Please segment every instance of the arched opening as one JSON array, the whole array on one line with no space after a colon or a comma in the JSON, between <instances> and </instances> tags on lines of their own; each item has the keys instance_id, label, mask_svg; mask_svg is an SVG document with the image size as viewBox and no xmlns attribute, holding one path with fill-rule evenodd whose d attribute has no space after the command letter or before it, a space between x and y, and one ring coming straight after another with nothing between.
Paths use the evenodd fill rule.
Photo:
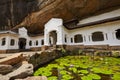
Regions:
<instances>
[{"instance_id":1,"label":"arched opening","mask_svg":"<svg viewBox=\"0 0 120 80\"><path fill-rule=\"evenodd\" d=\"M41 40L41 45L44 45L44 40Z\"/></svg>"},{"instance_id":2,"label":"arched opening","mask_svg":"<svg viewBox=\"0 0 120 80\"><path fill-rule=\"evenodd\" d=\"M119 41L120 39L120 29L117 29L119 30L115 30L117 31L116 33L116 37Z\"/></svg>"},{"instance_id":3,"label":"arched opening","mask_svg":"<svg viewBox=\"0 0 120 80\"><path fill-rule=\"evenodd\" d=\"M71 38L71 43L73 43L73 38Z\"/></svg>"},{"instance_id":4,"label":"arched opening","mask_svg":"<svg viewBox=\"0 0 120 80\"><path fill-rule=\"evenodd\" d=\"M12 46L16 45L15 44L15 40L13 39L11 39L10 44Z\"/></svg>"},{"instance_id":5,"label":"arched opening","mask_svg":"<svg viewBox=\"0 0 120 80\"><path fill-rule=\"evenodd\" d=\"M3 38L2 41L2 45L3 47L6 43L6 38Z\"/></svg>"},{"instance_id":6,"label":"arched opening","mask_svg":"<svg viewBox=\"0 0 120 80\"><path fill-rule=\"evenodd\" d=\"M38 46L38 39L36 42L36 46Z\"/></svg>"},{"instance_id":7,"label":"arched opening","mask_svg":"<svg viewBox=\"0 0 120 80\"><path fill-rule=\"evenodd\" d=\"M29 46L32 46L32 41L30 39L29 44Z\"/></svg>"},{"instance_id":8,"label":"arched opening","mask_svg":"<svg viewBox=\"0 0 120 80\"><path fill-rule=\"evenodd\" d=\"M75 43L79 43L83 42L83 38L81 34L78 34L74 36L74 39Z\"/></svg>"},{"instance_id":9,"label":"arched opening","mask_svg":"<svg viewBox=\"0 0 120 80\"><path fill-rule=\"evenodd\" d=\"M66 34L64 39L66 44L67 42L67 35Z\"/></svg>"},{"instance_id":10,"label":"arched opening","mask_svg":"<svg viewBox=\"0 0 120 80\"><path fill-rule=\"evenodd\" d=\"M25 49L26 45L26 39L24 38L19 38L19 49Z\"/></svg>"},{"instance_id":11,"label":"arched opening","mask_svg":"<svg viewBox=\"0 0 120 80\"><path fill-rule=\"evenodd\" d=\"M104 41L104 36L102 32L96 32L92 33L92 41Z\"/></svg>"},{"instance_id":12,"label":"arched opening","mask_svg":"<svg viewBox=\"0 0 120 80\"><path fill-rule=\"evenodd\" d=\"M53 31L49 33L49 37L52 37L53 41L52 43L50 39L49 40L50 45L56 45L57 41L57 32L55 31Z\"/></svg>"}]
</instances>

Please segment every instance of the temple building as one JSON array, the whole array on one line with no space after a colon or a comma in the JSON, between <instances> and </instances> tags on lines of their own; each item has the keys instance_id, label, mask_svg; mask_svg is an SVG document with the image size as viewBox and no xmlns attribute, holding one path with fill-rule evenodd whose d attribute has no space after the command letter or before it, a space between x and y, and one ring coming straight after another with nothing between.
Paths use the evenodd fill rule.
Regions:
<instances>
[{"instance_id":1,"label":"temple building","mask_svg":"<svg viewBox=\"0 0 120 80\"><path fill-rule=\"evenodd\" d=\"M78 22L75 20L68 22L64 23L62 19L58 18L53 18L51 19L45 24L44 29L44 35L32 36L28 36L27 29L23 28L25 27L19 28L18 33L10 31L1 31L0 34L0 52L4 52L17 51L22 49L35 50L40 50L42 46L47 46L47 47L51 46L56 45L60 46L65 45L67 49L80 48L90 48L107 49L120 50L120 9L119 9L109 12L105 13L83 19ZM75 24L77 25L72 25Z\"/></svg>"}]
</instances>

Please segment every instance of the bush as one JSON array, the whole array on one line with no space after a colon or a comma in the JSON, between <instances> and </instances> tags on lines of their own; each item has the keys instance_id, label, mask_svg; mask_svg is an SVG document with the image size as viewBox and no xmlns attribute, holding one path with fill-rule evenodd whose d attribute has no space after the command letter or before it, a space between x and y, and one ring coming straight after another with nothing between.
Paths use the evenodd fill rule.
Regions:
<instances>
[{"instance_id":1,"label":"bush","mask_svg":"<svg viewBox=\"0 0 120 80\"><path fill-rule=\"evenodd\" d=\"M112 54L113 57L120 57L120 51L113 51Z\"/></svg>"}]
</instances>

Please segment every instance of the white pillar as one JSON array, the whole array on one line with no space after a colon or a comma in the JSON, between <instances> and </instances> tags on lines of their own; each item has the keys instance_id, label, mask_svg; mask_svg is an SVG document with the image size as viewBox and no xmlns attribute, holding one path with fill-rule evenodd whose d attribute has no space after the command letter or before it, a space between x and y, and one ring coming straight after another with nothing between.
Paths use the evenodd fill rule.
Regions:
<instances>
[{"instance_id":1,"label":"white pillar","mask_svg":"<svg viewBox=\"0 0 120 80\"><path fill-rule=\"evenodd\" d=\"M85 35L85 40L84 44L88 44L89 42L89 35L85 34L84 37Z\"/></svg>"},{"instance_id":2,"label":"white pillar","mask_svg":"<svg viewBox=\"0 0 120 80\"><path fill-rule=\"evenodd\" d=\"M29 45L29 41L26 37L26 44L25 49L29 49L30 48Z\"/></svg>"},{"instance_id":3,"label":"white pillar","mask_svg":"<svg viewBox=\"0 0 120 80\"><path fill-rule=\"evenodd\" d=\"M82 35L83 41L83 43L86 42L86 38L85 35Z\"/></svg>"},{"instance_id":4,"label":"white pillar","mask_svg":"<svg viewBox=\"0 0 120 80\"><path fill-rule=\"evenodd\" d=\"M112 33L114 41L115 40L117 40L116 35L116 31L115 31L113 32Z\"/></svg>"},{"instance_id":5,"label":"white pillar","mask_svg":"<svg viewBox=\"0 0 120 80\"><path fill-rule=\"evenodd\" d=\"M15 38L15 43L16 49L19 49L19 46L18 41L20 40L16 39Z\"/></svg>"},{"instance_id":6,"label":"white pillar","mask_svg":"<svg viewBox=\"0 0 120 80\"><path fill-rule=\"evenodd\" d=\"M89 35L89 39L91 40L88 41L92 42L92 35Z\"/></svg>"},{"instance_id":7,"label":"white pillar","mask_svg":"<svg viewBox=\"0 0 120 80\"><path fill-rule=\"evenodd\" d=\"M64 43L64 39L63 36L64 38L62 31L60 31L58 32L57 30L57 45L63 45Z\"/></svg>"},{"instance_id":8,"label":"white pillar","mask_svg":"<svg viewBox=\"0 0 120 80\"><path fill-rule=\"evenodd\" d=\"M73 42L71 43L75 43L74 36L72 38Z\"/></svg>"},{"instance_id":9,"label":"white pillar","mask_svg":"<svg viewBox=\"0 0 120 80\"><path fill-rule=\"evenodd\" d=\"M9 36L7 36L5 42L6 42L5 45L6 49L9 49L10 45L10 41L11 41Z\"/></svg>"},{"instance_id":10,"label":"white pillar","mask_svg":"<svg viewBox=\"0 0 120 80\"><path fill-rule=\"evenodd\" d=\"M45 31L44 40L44 44L45 46L49 46L49 33L46 33Z\"/></svg>"},{"instance_id":11,"label":"white pillar","mask_svg":"<svg viewBox=\"0 0 120 80\"><path fill-rule=\"evenodd\" d=\"M107 37L107 33L103 33L104 41L106 41L108 36Z\"/></svg>"},{"instance_id":12,"label":"white pillar","mask_svg":"<svg viewBox=\"0 0 120 80\"><path fill-rule=\"evenodd\" d=\"M109 33L108 31L108 41L110 45L114 44L115 43L113 33L111 30Z\"/></svg>"}]
</instances>

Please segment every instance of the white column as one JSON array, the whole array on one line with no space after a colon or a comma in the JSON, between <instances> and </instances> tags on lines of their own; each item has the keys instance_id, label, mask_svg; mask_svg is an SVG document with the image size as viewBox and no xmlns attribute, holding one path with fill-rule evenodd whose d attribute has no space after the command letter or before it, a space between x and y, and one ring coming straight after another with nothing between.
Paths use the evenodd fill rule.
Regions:
<instances>
[{"instance_id":1,"label":"white column","mask_svg":"<svg viewBox=\"0 0 120 80\"><path fill-rule=\"evenodd\" d=\"M86 38L85 35L82 35L83 41L83 43L86 42Z\"/></svg>"},{"instance_id":2,"label":"white column","mask_svg":"<svg viewBox=\"0 0 120 80\"><path fill-rule=\"evenodd\" d=\"M114 31L113 33L112 31L113 37L114 38L112 39L117 40L116 35L116 31Z\"/></svg>"},{"instance_id":3,"label":"white column","mask_svg":"<svg viewBox=\"0 0 120 80\"><path fill-rule=\"evenodd\" d=\"M89 35L89 39L91 40L88 41L92 42L92 35Z\"/></svg>"},{"instance_id":4,"label":"white column","mask_svg":"<svg viewBox=\"0 0 120 80\"><path fill-rule=\"evenodd\" d=\"M113 33L111 30L109 33L108 31L108 41L110 45L114 44L115 43Z\"/></svg>"},{"instance_id":5,"label":"white column","mask_svg":"<svg viewBox=\"0 0 120 80\"><path fill-rule=\"evenodd\" d=\"M75 43L74 36L72 38L73 42L71 43Z\"/></svg>"},{"instance_id":6,"label":"white column","mask_svg":"<svg viewBox=\"0 0 120 80\"><path fill-rule=\"evenodd\" d=\"M15 39L15 45L16 49L19 49L18 39Z\"/></svg>"},{"instance_id":7,"label":"white column","mask_svg":"<svg viewBox=\"0 0 120 80\"><path fill-rule=\"evenodd\" d=\"M46 33L45 31L44 40L44 45L49 46L49 33Z\"/></svg>"},{"instance_id":8,"label":"white column","mask_svg":"<svg viewBox=\"0 0 120 80\"><path fill-rule=\"evenodd\" d=\"M84 35L86 40L84 43L84 44L88 44L89 42L89 35L86 34Z\"/></svg>"},{"instance_id":9,"label":"white column","mask_svg":"<svg viewBox=\"0 0 120 80\"><path fill-rule=\"evenodd\" d=\"M27 49L31 48L29 46L29 41L27 37L26 39L26 44L25 48Z\"/></svg>"},{"instance_id":10,"label":"white column","mask_svg":"<svg viewBox=\"0 0 120 80\"><path fill-rule=\"evenodd\" d=\"M5 46L6 48L4 49L9 49L10 47L10 41L11 41L9 36L7 36L5 42Z\"/></svg>"},{"instance_id":11,"label":"white column","mask_svg":"<svg viewBox=\"0 0 120 80\"><path fill-rule=\"evenodd\" d=\"M63 45L64 43L64 41L62 31L60 31L58 32L57 30L57 45Z\"/></svg>"},{"instance_id":12,"label":"white column","mask_svg":"<svg viewBox=\"0 0 120 80\"><path fill-rule=\"evenodd\" d=\"M103 33L104 41L108 40L107 39L107 33Z\"/></svg>"}]
</instances>

